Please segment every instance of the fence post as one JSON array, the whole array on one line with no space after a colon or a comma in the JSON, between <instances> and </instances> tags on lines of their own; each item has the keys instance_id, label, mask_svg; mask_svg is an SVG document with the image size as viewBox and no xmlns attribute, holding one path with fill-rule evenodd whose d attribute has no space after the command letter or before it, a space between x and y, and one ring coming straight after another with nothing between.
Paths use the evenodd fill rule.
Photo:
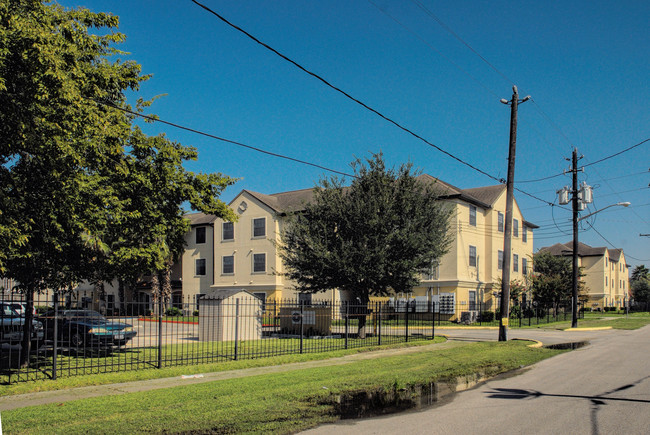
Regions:
<instances>
[{"instance_id":1,"label":"fence post","mask_svg":"<svg viewBox=\"0 0 650 435\"><path fill-rule=\"evenodd\" d=\"M161 292L159 292L158 299L158 309L159 313L158 316L158 368L161 369L162 367L162 339L163 333L162 329L163 315L163 300Z\"/></svg>"},{"instance_id":2,"label":"fence post","mask_svg":"<svg viewBox=\"0 0 650 435\"><path fill-rule=\"evenodd\" d=\"M376 309L377 307L378 325L378 345L381 345L382 338L381 334L382 326L381 324L382 320L382 314L381 309L382 305L381 302L377 302Z\"/></svg>"},{"instance_id":3,"label":"fence post","mask_svg":"<svg viewBox=\"0 0 650 435\"><path fill-rule=\"evenodd\" d=\"M55 380L57 379L57 365L58 343L58 310L59 306L58 301L58 290L53 291L54 316L53 323L53 357L52 362L53 366L52 371L52 379Z\"/></svg>"},{"instance_id":4,"label":"fence post","mask_svg":"<svg viewBox=\"0 0 650 435\"><path fill-rule=\"evenodd\" d=\"M236 298L235 302L235 335L234 340L235 338L234 351L234 359L238 361L238 352L239 330L239 302L240 302L239 298Z\"/></svg>"},{"instance_id":5,"label":"fence post","mask_svg":"<svg viewBox=\"0 0 650 435\"><path fill-rule=\"evenodd\" d=\"M431 313L432 315L431 321L432 319L432 339L435 339L435 303L432 299L430 302Z\"/></svg>"},{"instance_id":6,"label":"fence post","mask_svg":"<svg viewBox=\"0 0 650 435\"><path fill-rule=\"evenodd\" d=\"M348 349L348 341L349 321L349 301L346 301L345 304L345 349Z\"/></svg>"},{"instance_id":7,"label":"fence post","mask_svg":"<svg viewBox=\"0 0 650 435\"><path fill-rule=\"evenodd\" d=\"M408 299L406 304L405 319L405 342L408 342L408 334L409 312L409 304Z\"/></svg>"},{"instance_id":8,"label":"fence post","mask_svg":"<svg viewBox=\"0 0 650 435\"><path fill-rule=\"evenodd\" d=\"M300 354L304 353L303 352L303 344L304 328L303 315L304 315L303 311L304 303L301 302L303 301L299 301L300 307Z\"/></svg>"}]
</instances>

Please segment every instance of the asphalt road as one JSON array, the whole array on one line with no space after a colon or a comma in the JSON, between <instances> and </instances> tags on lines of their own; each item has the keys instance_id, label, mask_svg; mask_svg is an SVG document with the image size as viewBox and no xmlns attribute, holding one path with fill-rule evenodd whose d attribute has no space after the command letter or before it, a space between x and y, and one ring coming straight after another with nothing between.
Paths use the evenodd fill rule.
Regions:
<instances>
[{"instance_id":1,"label":"asphalt road","mask_svg":"<svg viewBox=\"0 0 650 435\"><path fill-rule=\"evenodd\" d=\"M424 410L371 419L351 420L324 426L305 432L311 434L452 434L478 434L482 435L519 433L532 434L650 434L650 326L634 331L556 331L564 343L568 337L590 339L591 345L543 361L516 375L497 377L473 389L458 394L449 402ZM452 331L444 331L459 339L473 339L496 331L467 331L457 334ZM537 331L521 331L521 335L533 338ZM545 343L549 342L551 331L540 331L546 338ZM509 338L514 338L520 332L511 330Z\"/></svg>"}]
</instances>

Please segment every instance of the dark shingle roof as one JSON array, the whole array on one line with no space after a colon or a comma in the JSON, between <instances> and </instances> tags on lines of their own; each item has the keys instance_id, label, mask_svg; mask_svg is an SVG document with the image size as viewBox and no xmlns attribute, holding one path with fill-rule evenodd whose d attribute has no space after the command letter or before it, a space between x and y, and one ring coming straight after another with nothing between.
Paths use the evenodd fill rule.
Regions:
<instances>
[{"instance_id":1,"label":"dark shingle roof","mask_svg":"<svg viewBox=\"0 0 650 435\"><path fill-rule=\"evenodd\" d=\"M548 252L553 255L558 256L567 256L572 255L573 251L573 242L568 242L564 244L558 243L549 247L544 247L539 250ZM584 257L591 256L600 256L604 255L608 248L602 247L592 247L583 243L578 242L578 256ZM620 258L620 252L619 255Z\"/></svg>"},{"instance_id":2,"label":"dark shingle roof","mask_svg":"<svg viewBox=\"0 0 650 435\"><path fill-rule=\"evenodd\" d=\"M217 218L213 215L207 215L201 212L197 213L186 214L185 217L189 219L192 226L204 225L208 225L213 223Z\"/></svg>"}]
</instances>

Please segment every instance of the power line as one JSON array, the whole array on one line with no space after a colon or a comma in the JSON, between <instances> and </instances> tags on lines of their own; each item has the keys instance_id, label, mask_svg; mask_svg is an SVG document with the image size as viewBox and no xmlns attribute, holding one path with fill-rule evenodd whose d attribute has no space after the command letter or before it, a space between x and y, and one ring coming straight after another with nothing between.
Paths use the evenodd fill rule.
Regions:
<instances>
[{"instance_id":1,"label":"power line","mask_svg":"<svg viewBox=\"0 0 650 435\"><path fill-rule=\"evenodd\" d=\"M607 239L597 230L590 223L591 228L607 243L614 249L618 249L620 248L616 248L616 246ZM639 261L650 261L650 259L640 259L630 256L632 255L625 254L626 257Z\"/></svg>"},{"instance_id":2,"label":"power line","mask_svg":"<svg viewBox=\"0 0 650 435\"><path fill-rule=\"evenodd\" d=\"M298 68L304 72L320 81L327 86L354 102L358 104L407 133L455 160L464 165L500 183L504 183L504 181L469 163L429 141L411 130L366 104L339 88L335 86L321 76L309 70L280 52L255 37L240 27L232 23L215 11L195 0L190 0L195 4L216 17L229 26L242 33L252 40Z\"/></svg>"},{"instance_id":3,"label":"power line","mask_svg":"<svg viewBox=\"0 0 650 435\"><path fill-rule=\"evenodd\" d=\"M650 137L636 144L616 153L603 158L588 164L582 166L584 167L582 168L587 167L599 163L617 156L633 149L649 141L650 141Z\"/></svg>"},{"instance_id":4,"label":"power line","mask_svg":"<svg viewBox=\"0 0 650 435\"><path fill-rule=\"evenodd\" d=\"M169 121L164 120L154 116L145 115L128 109L120 107L111 102L104 101L91 98L83 97L97 103L111 107L121 111L150 121L157 122L207 137L242 147L261 153L275 157L314 167L320 169L333 173L354 178L358 178L355 175L349 174L307 161L272 152L256 147L232 140L221 137L198 130L180 125Z\"/></svg>"},{"instance_id":5,"label":"power line","mask_svg":"<svg viewBox=\"0 0 650 435\"><path fill-rule=\"evenodd\" d=\"M368 0L370 4L371 4L377 9L405 30L410 33L423 43L432 49L440 56L456 67L458 69L469 77L486 91L491 94L497 99L500 99L499 95L485 85L457 63L448 57L426 40L393 16L385 9L376 4L373 0Z\"/></svg>"},{"instance_id":6,"label":"power line","mask_svg":"<svg viewBox=\"0 0 650 435\"><path fill-rule=\"evenodd\" d=\"M432 18L449 33L464 45L470 50L492 69L506 81L511 85L514 85L514 82L492 64L484 57L470 45L465 41L431 11L418 0L414 0L412 1L428 15Z\"/></svg>"}]
</instances>

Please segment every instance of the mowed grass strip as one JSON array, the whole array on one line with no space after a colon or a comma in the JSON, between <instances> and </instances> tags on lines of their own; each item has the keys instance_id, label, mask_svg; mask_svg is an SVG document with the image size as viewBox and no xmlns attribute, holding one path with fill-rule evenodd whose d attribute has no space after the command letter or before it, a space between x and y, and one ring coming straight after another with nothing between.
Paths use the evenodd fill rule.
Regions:
<instances>
[{"instance_id":1,"label":"mowed grass strip","mask_svg":"<svg viewBox=\"0 0 650 435\"><path fill-rule=\"evenodd\" d=\"M646 312L629 313L626 317L625 313L620 314L610 313L585 313L584 319L578 319L578 328L593 328L610 327L614 329L629 330L638 329L650 324L650 313ZM558 322L538 326L534 325L530 328L553 329L566 329L571 327L571 320Z\"/></svg>"},{"instance_id":2,"label":"mowed grass strip","mask_svg":"<svg viewBox=\"0 0 650 435\"><path fill-rule=\"evenodd\" d=\"M339 419L336 404L341 394L362 391L390 390L478 373L493 375L528 365L562 352L557 350L528 348L528 342L512 341L508 342L471 343L444 349L430 350L395 356L359 360L349 364L296 370L284 373L261 375L124 395L88 399L58 404L32 407L2 412L3 428L7 434L38 433L92 434L113 433L250 433L259 432L290 433Z\"/></svg>"},{"instance_id":3,"label":"mowed grass strip","mask_svg":"<svg viewBox=\"0 0 650 435\"><path fill-rule=\"evenodd\" d=\"M110 372L109 358L126 358L118 355L107 356L105 360L95 359L96 372L89 370L89 374L83 375L66 370L65 366L74 367L76 363L73 357L66 357L59 356L60 364L65 367L60 372L57 380L43 379L16 383L8 385L0 385L0 396L3 396L108 384L197 374L269 366L328 359L385 349L394 349L416 347L445 342L446 338L438 336L433 340L422 340L388 345L359 347L348 349L299 354L289 352L283 355L238 360L215 358L216 362L200 363L199 358L184 364L180 364L159 369L146 365L128 370ZM144 354L146 359L156 361L148 353L157 352L153 349L136 349L125 351L130 354L129 358L134 361L138 360L138 354ZM288 349L299 345L299 339L288 339L283 346ZM178 345L168 345L163 348L166 355L178 350ZM197 347L202 346L209 350L212 345L208 344L196 344ZM226 346L234 346L231 342ZM246 342L239 345L247 346ZM68 358L68 361L62 360L62 358Z\"/></svg>"}]
</instances>

